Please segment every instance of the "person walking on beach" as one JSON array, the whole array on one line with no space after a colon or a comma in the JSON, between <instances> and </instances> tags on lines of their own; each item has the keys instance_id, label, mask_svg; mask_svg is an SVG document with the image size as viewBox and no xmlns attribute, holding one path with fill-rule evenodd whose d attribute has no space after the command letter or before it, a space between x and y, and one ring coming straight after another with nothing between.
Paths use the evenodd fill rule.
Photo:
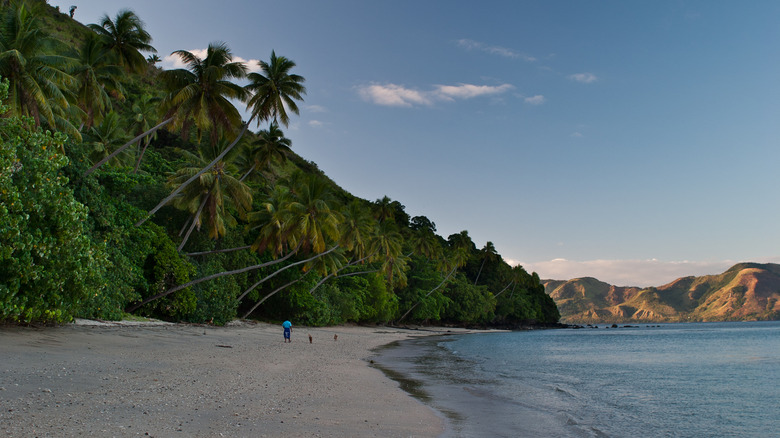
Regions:
<instances>
[{"instance_id":1,"label":"person walking on beach","mask_svg":"<svg viewBox=\"0 0 780 438\"><path fill-rule=\"evenodd\" d=\"M282 327L283 325L284 341L286 343L291 342L291 329L292 323L288 320L287 320L283 322Z\"/></svg>"}]
</instances>

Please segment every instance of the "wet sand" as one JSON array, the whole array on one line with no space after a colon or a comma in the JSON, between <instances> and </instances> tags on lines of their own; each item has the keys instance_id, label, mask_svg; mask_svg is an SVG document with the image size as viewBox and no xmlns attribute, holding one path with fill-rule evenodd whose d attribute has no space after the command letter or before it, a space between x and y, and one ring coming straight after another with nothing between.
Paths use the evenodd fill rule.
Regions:
<instances>
[{"instance_id":1,"label":"wet sand","mask_svg":"<svg viewBox=\"0 0 780 438\"><path fill-rule=\"evenodd\" d=\"M120 325L81 321L76 324L50 328L0 327L0 434L13 437L54 436L258 437L435 437L443 433L444 422L438 414L400 389L398 384L369 364L374 348L402 339L440 333L448 329L418 331L380 327L343 326L326 328L293 328L293 343L283 344L281 326L243 323L220 327L168 324Z\"/></svg>"}]
</instances>

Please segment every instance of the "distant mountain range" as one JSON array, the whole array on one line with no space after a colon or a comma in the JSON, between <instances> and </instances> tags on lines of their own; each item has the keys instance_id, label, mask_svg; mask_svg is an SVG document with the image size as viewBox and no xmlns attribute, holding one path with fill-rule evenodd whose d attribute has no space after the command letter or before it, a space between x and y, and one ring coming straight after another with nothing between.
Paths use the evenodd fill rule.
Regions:
<instances>
[{"instance_id":1,"label":"distant mountain range","mask_svg":"<svg viewBox=\"0 0 780 438\"><path fill-rule=\"evenodd\" d=\"M561 313L561 323L671 322L753 320L780 320L780 264L739 263L720 275L683 277L663 286L646 288L632 287L617 287L589 277L573 279L567 281L543 280L546 292L553 298Z\"/></svg>"}]
</instances>

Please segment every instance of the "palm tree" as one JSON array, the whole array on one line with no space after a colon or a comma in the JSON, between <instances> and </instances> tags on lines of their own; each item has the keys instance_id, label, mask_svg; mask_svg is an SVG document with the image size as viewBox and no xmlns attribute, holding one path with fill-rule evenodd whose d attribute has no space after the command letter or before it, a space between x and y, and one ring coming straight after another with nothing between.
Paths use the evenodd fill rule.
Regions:
<instances>
[{"instance_id":1,"label":"palm tree","mask_svg":"<svg viewBox=\"0 0 780 438\"><path fill-rule=\"evenodd\" d=\"M275 120L278 113L286 126L288 120L284 107L285 102L296 113L298 113L294 99L302 100L302 94L305 94L305 89L301 84L304 80L301 76L289 74L289 70L296 64L283 57L277 58L273 52L271 65L261 62L261 67L266 66L268 77L254 73L250 79L252 83L246 87L247 92L256 91L255 95L249 99L248 109L252 108L252 115L233 142L223 153L229 152L238 142L254 118L258 117L258 125L260 120L267 120L272 114ZM143 224L146 220L174 197L178 193L174 191L151 210L146 217L137 222L136 226ZM196 174L191 179L180 186L181 189L200 175ZM186 100L186 96L182 96L179 104ZM205 167L201 172L207 171L209 167ZM93 171L95 166L86 173ZM217 159L208 165L213 165ZM174 101L174 106L179 105ZM180 84L179 81L173 81Z\"/></svg>"},{"instance_id":2,"label":"palm tree","mask_svg":"<svg viewBox=\"0 0 780 438\"><path fill-rule=\"evenodd\" d=\"M290 237L297 243L301 243L304 252L320 253L324 252L329 242L339 242L339 223L341 219L341 214L330 206L334 201L331 191L326 183L315 175L306 175L292 191L293 195L292 202L287 206L290 216L291 232Z\"/></svg>"},{"instance_id":3,"label":"palm tree","mask_svg":"<svg viewBox=\"0 0 780 438\"><path fill-rule=\"evenodd\" d=\"M122 74L121 68L110 63L109 55L96 34L90 34L85 40L78 55L77 63L71 72L77 82L76 93L77 105L86 113L85 127L88 129L92 127L96 117L101 118L104 112L111 109L111 101L107 89L122 90L116 79Z\"/></svg>"},{"instance_id":4,"label":"palm tree","mask_svg":"<svg viewBox=\"0 0 780 438\"><path fill-rule=\"evenodd\" d=\"M347 205L342 214L342 220L340 223L340 228L341 246L347 250L353 252L358 259L363 258L366 254L367 250L367 246L375 233L377 225L365 207L358 200L354 200Z\"/></svg>"},{"instance_id":5,"label":"palm tree","mask_svg":"<svg viewBox=\"0 0 780 438\"><path fill-rule=\"evenodd\" d=\"M445 284L459 268L465 265L468 259L473 243L468 234L465 230L460 233L449 236L450 246L449 255L445 263L445 268L450 270L445 277L439 284L425 295L423 299L428 297ZM399 320L399 322L403 320L420 304L421 300L419 300L403 314Z\"/></svg>"},{"instance_id":6,"label":"palm tree","mask_svg":"<svg viewBox=\"0 0 780 438\"><path fill-rule=\"evenodd\" d=\"M380 222L377 226L370 242L369 247L371 253L376 253L376 257L382 262L381 270L385 275L389 284L393 286L406 284L406 271L408 258L402 254L402 245L403 239L394 222Z\"/></svg>"},{"instance_id":7,"label":"palm tree","mask_svg":"<svg viewBox=\"0 0 780 438\"><path fill-rule=\"evenodd\" d=\"M413 232L410 242L412 246L412 253L408 254L410 255L415 253L426 257L430 259L439 259L442 251L440 241L431 229L420 229L417 231Z\"/></svg>"},{"instance_id":8,"label":"palm tree","mask_svg":"<svg viewBox=\"0 0 780 438\"><path fill-rule=\"evenodd\" d=\"M373 242L377 242L380 238L376 235L380 229L367 210L359 201L353 200L346 207L342 213L343 218L340 223L340 246L353 254L351 259L346 263L341 263L340 266L332 265L330 271L321 270L324 276L315 286L310 289L309 293L313 293L319 286L345 269L365 262L375 257L381 250L380 245L369 248ZM369 271L348 274L355 275L371 272L377 272L376 268ZM371 254L366 255L368 249L372 250Z\"/></svg>"},{"instance_id":9,"label":"palm tree","mask_svg":"<svg viewBox=\"0 0 780 438\"><path fill-rule=\"evenodd\" d=\"M394 216L393 201L386 195L374 202L374 216L379 222L383 222L387 220L393 220Z\"/></svg>"},{"instance_id":10,"label":"palm tree","mask_svg":"<svg viewBox=\"0 0 780 438\"><path fill-rule=\"evenodd\" d=\"M157 129L173 119L182 127L182 135L186 138L191 119L198 129L199 137L203 130L210 129L212 144L216 144L219 134L225 134L241 123L241 116L229 99L245 100L246 90L229 80L245 77L246 67L242 62L232 62L233 57L228 47L223 43L213 43L208 46L206 58L202 60L192 53L181 50L173 53L180 56L189 69L164 70L160 75L170 91L162 103L167 109L167 119L152 130ZM220 155L189 179L181 184L167 197L161 201L142 219L135 223L138 227L188 185L207 171L228 153L240 140L250 124L245 123L230 145L225 148ZM103 163L98 163L84 174L88 174Z\"/></svg>"},{"instance_id":11,"label":"palm tree","mask_svg":"<svg viewBox=\"0 0 780 438\"><path fill-rule=\"evenodd\" d=\"M65 56L53 54L58 44L46 31L38 18L39 10L23 0L4 10L0 24L0 76L8 79L10 84L7 102L9 115L18 116L31 116L35 121L37 127L46 122L51 129L63 131L76 140L81 141L81 135L66 116L70 107L65 90L76 82L66 71L74 60Z\"/></svg>"},{"instance_id":12,"label":"palm tree","mask_svg":"<svg viewBox=\"0 0 780 438\"><path fill-rule=\"evenodd\" d=\"M208 45L206 57L202 59L189 51L179 50L172 53L181 58L187 68L162 71L159 76L170 93L163 99L163 105L167 110L167 117L175 116L175 123L181 127L183 138L188 136L189 128L193 124L197 127L199 141L203 131L210 131L212 144L216 144L220 133L232 133L241 123L241 115L230 99L244 100L247 93L244 88L231 81L246 77L247 67L241 62L234 62L232 53L225 43L215 42Z\"/></svg>"},{"instance_id":13,"label":"palm tree","mask_svg":"<svg viewBox=\"0 0 780 438\"><path fill-rule=\"evenodd\" d=\"M498 254L493 243L488 241L485 246L481 251L483 256L481 265L477 275L475 279L474 285L478 284L477 283L483 268L486 262L488 261L492 262L498 260Z\"/></svg>"},{"instance_id":14,"label":"palm tree","mask_svg":"<svg viewBox=\"0 0 780 438\"><path fill-rule=\"evenodd\" d=\"M118 64L130 72L143 73L146 69L148 64L141 51L156 53L156 49L151 45L152 39L150 34L145 30L143 21L131 10L123 9L118 12L113 21L108 15L104 15L98 24L90 24L89 27L100 36L106 46L113 54Z\"/></svg>"},{"instance_id":15,"label":"palm tree","mask_svg":"<svg viewBox=\"0 0 780 438\"><path fill-rule=\"evenodd\" d=\"M230 162L229 157L220 161L198 179L196 184L188 185L173 201L174 207L187 211L192 214L192 224L178 249L181 250L186 243L194 227L200 228L203 223L207 225L210 238L217 239L226 233L226 226L235 226L237 222L230 212L229 207L233 207L241 215L245 215L251 206L252 198L249 188L234 176L235 169ZM198 172L207 163L222 152L222 148L205 145L201 145L197 154L186 151L180 151L187 162L185 167L181 168L174 174L169 183L174 188Z\"/></svg>"},{"instance_id":16,"label":"palm tree","mask_svg":"<svg viewBox=\"0 0 780 438\"><path fill-rule=\"evenodd\" d=\"M293 190L275 189L275 199L265 203L260 214L250 216L250 220L267 219L266 223L260 227L258 237L252 247L260 251L271 249L273 256L278 256L289 246L294 246L293 253L301 249L306 253L314 253L313 257L290 264L263 278L241 294L237 299L240 300L256 287L284 270L324 257L339 249L340 244L331 244L339 241L340 235L338 225L342 216L330 206L333 202L329 189L322 180L312 175L307 175L300 179Z\"/></svg>"},{"instance_id":17,"label":"palm tree","mask_svg":"<svg viewBox=\"0 0 780 438\"><path fill-rule=\"evenodd\" d=\"M149 131L154 119L157 117L157 106L161 98L146 94L132 104L131 112L133 116L131 126L132 131L136 134L142 134ZM134 173L137 173L139 167L145 151L151 142L157 137L157 133L153 132L137 140L139 151L134 170ZM140 146L143 141L143 147Z\"/></svg>"},{"instance_id":18,"label":"palm tree","mask_svg":"<svg viewBox=\"0 0 780 438\"><path fill-rule=\"evenodd\" d=\"M291 69L296 66L295 62L283 56L277 57L272 50L270 63L259 61L262 73L250 73L248 77L250 84L246 86L246 90L254 94L248 101L247 109L251 110L252 118L256 118L259 124L261 120L273 119L275 125L279 121L286 126L290 125L286 108L298 115L299 110L295 101L302 100L306 92L305 86L302 85L305 79L297 74L290 74Z\"/></svg>"},{"instance_id":19,"label":"palm tree","mask_svg":"<svg viewBox=\"0 0 780 438\"><path fill-rule=\"evenodd\" d=\"M290 197L285 206L280 204L277 209L277 216L280 222L278 226L270 229L278 228L279 232L268 238L258 249L271 248L274 255L282 253L276 248L286 248L288 244L293 247L283 257L264 263L234 270L217 273L191 281L185 284L177 286L148 298L128 308L127 312L132 312L147 303L196 284L224 276L248 272L284 262L302 249L306 252L316 254L308 259L288 265L284 269L310 262L318 257L322 257L338 249L339 245L335 244L326 250L326 244L339 241L338 224L341 215L328 204L333 202L330 192L326 184L314 175L307 175L297 179L299 182L294 189L289 192ZM279 270L267 277L275 275L282 270ZM246 291L241 297L246 296Z\"/></svg>"},{"instance_id":20,"label":"palm tree","mask_svg":"<svg viewBox=\"0 0 780 438\"><path fill-rule=\"evenodd\" d=\"M92 150L90 156L94 162L110 155L111 151L126 141L128 136L121 123L121 119L117 113L112 111L105 115L100 123L90 128L85 135L85 143L91 146ZM114 165L123 165L128 163L130 159L129 154L123 155L115 155L112 161Z\"/></svg>"},{"instance_id":21,"label":"palm tree","mask_svg":"<svg viewBox=\"0 0 780 438\"><path fill-rule=\"evenodd\" d=\"M284 134L277 124L272 123L268 130L263 130L258 133L259 138L253 143L253 147L248 152L249 162L252 162L251 166L244 174L241 178L242 181L248 177L253 171L261 169L268 169L273 162L279 162L284 163L287 159L287 154L291 149L292 143L290 139L284 137Z\"/></svg>"}]
</instances>

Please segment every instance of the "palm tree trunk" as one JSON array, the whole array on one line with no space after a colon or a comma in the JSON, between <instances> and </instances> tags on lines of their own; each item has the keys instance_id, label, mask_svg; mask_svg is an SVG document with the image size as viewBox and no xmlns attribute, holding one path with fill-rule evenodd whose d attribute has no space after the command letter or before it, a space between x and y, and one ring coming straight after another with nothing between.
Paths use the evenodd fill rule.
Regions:
<instances>
[{"instance_id":1,"label":"palm tree trunk","mask_svg":"<svg viewBox=\"0 0 780 438\"><path fill-rule=\"evenodd\" d=\"M164 199L155 207L151 211L147 213L147 216L134 225L139 226L141 225L172 199L189 184L198 178L212 167L224 157L240 140L246 131L251 121L247 122L240 133L232 143L210 163L197 173L174 190L169 196Z\"/></svg>"},{"instance_id":2,"label":"palm tree trunk","mask_svg":"<svg viewBox=\"0 0 780 438\"><path fill-rule=\"evenodd\" d=\"M209 190L204 198L195 214L192 219L192 223L177 250L179 252L181 252L189 237L191 233L198 223L201 213L207 202L210 196L211 191Z\"/></svg>"},{"instance_id":3,"label":"palm tree trunk","mask_svg":"<svg viewBox=\"0 0 780 438\"><path fill-rule=\"evenodd\" d=\"M370 255L358 260L353 262L349 262L348 264L343 266L335 272L328 275L319 281L309 292L311 294L322 284L329 279L334 276L338 275L339 272L346 268L362 262L376 254L376 251ZM376 272L377 271L365 271L360 273ZM356 274L346 274L343 276L358 275Z\"/></svg>"},{"instance_id":4,"label":"palm tree trunk","mask_svg":"<svg viewBox=\"0 0 780 438\"><path fill-rule=\"evenodd\" d=\"M337 245L322 253L316 255L308 259L296 262L286 266L263 278L257 282L245 291L238 297L238 302L242 299L250 292L255 288L264 282L268 280L281 272L287 269L310 261L325 255L337 249L340 245Z\"/></svg>"},{"instance_id":5,"label":"palm tree trunk","mask_svg":"<svg viewBox=\"0 0 780 438\"><path fill-rule=\"evenodd\" d=\"M178 234L179 237L181 237L184 233L190 223L190 219L191 221L193 218L193 216L188 216L179 233Z\"/></svg>"},{"instance_id":6,"label":"palm tree trunk","mask_svg":"<svg viewBox=\"0 0 780 438\"><path fill-rule=\"evenodd\" d=\"M126 310L129 314L142 306L150 302L168 295L172 293L203 282L229 275L237 274L263 268L269 266L280 263L286 260L296 253L300 249L301 243L295 249L283 257L279 259L235 270L222 272L214 274L194 280L182 285L177 286L148 298L137 304L132 306Z\"/></svg>"},{"instance_id":7,"label":"palm tree trunk","mask_svg":"<svg viewBox=\"0 0 780 438\"><path fill-rule=\"evenodd\" d=\"M487 259L485 258L484 258L482 263L478 272L478 274L475 280L474 285L476 286L478 280L481 274L481 272Z\"/></svg>"},{"instance_id":8,"label":"palm tree trunk","mask_svg":"<svg viewBox=\"0 0 780 438\"><path fill-rule=\"evenodd\" d=\"M426 294L424 298L426 298L429 296L443 285L457 269L457 266L455 266L440 284ZM413 305L399 320L399 322L406 318L409 314L415 308L419 305L420 301L419 301Z\"/></svg>"},{"instance_id":9,"label":"palm tree trunk","mask_svg":"<svg viewBox=\"0 0 780 438\"><path fill-rule=\"evenodd\" d=\"M243 315L242 319L246 319L251 313L265 301L277 293L286 288L300 281L304 278L306 274L305 275L282 286L281 286L272 292L267 295L256 303L250 310Z\"/></svg>"},{"instance_id":10,"label":"palm tree trunk","mask_svg":"<svg viewBox=\"0 0 780 438\"><path fill-rule=\"evenodd\" d=\"M505 286L506 287L499 292L499 293L494 296L496 299L499 296L509 288L509 286L513 284L514 282L515 281L510 281L510 283Z\"/></svg>"},{"instance_id":11,"label":"palm tree trunk","mask_svg":"<svg viewBox=\"0 0 780 438\"><path fill-rule=\"evenodd\" d=\"M225 249L221 249L208 251L189 253L185 253L184 255L189 256L193 256L208 255L218 253L222 253L243 250L251 248L251 245L247 245L245 246Z\"/></svg>"},{"instance_id":12,"label":"palm tree trunk","mask_svg":"<svg viewBox=\"0 0 780 438\"><path fill-rule=\"evenodd\" d=\"M125 144L103 159L94 165L83 174L82 177L86 177L93 172L98 168L120 153L124 150L129 146L137 142L145 136L149 135L174 120L173 118L169 118L147 131L139 135Z\"/></svg>"},{"instance_id":13,"label":"palm tree trunk","mask_svg":"<svg viewBox=\"0 0 780 438\"><path fill-rule=\"evenodd\" d=\"M257 163L253 163L253 164L250 168L239 180L239 182L242 182L253 172L257 165Z\"/></svg>"},{"instance_id":14,"label":"palm tree trunk","mask_svg":"<svg viewBox=\"0 0 780 438\"><path fill-rule=\"evenodd\" d=\"M136 174L140 166L143 156L151 141L151 137L147 137L144 146L140 152L139 157L134 168L134 169L133 173ZM140 139L139 141L139 146L140 144Z\"/></svg>"}]
</instances>

